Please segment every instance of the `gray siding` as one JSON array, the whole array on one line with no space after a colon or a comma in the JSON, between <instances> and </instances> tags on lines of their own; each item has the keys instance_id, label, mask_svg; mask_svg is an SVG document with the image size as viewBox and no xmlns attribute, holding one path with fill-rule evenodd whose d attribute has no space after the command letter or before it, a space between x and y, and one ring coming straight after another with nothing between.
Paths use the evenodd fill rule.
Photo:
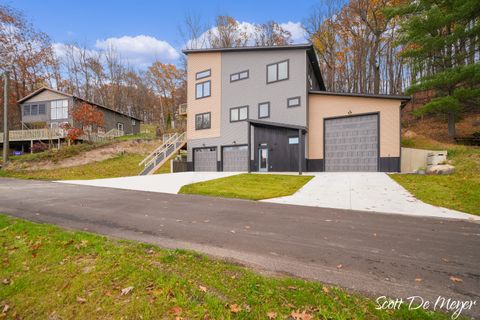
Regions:
<instances>
[{"instance_id":1,"label":"gray siding","mask_svg":"<svg viewBox=\"0 0 480 320\"><path fill-rule=\"evenodd\" d=\"M20 105L21 113L21 121L28 126L28 124L43 122L48 126L53 122L68 122L72 123L70 118L63 119L59 119L51 120L51 102L59 100L68 100L68 105L69 111L72 106L72 98L67 97L65 96L63 97L59 95L54 97L55 99L52 100L30 99ZM35 104L45 104L45 114L32 116L32 115L25 116L23 111L26 105L32 105Z\"/></svg>"},{"instance_id":2,"label":"gray siding","mask_svg":"<svg viewBox=\"0 0 480 320\"><path fill-rule=\"evenodd\" d=\"M221 136L216 138L188 140L188 161L192 161L192 148L207 146L217 146L217 160L221 160L221 145L247 144L247 121L230 123L230 108L249 105L249 119L258 119L258 103L270 101L270 117L262 120L303 126L307 126L307 92L306 87L307 69L306 50L273 50L271 51L245 52L223 52L221 56L221 76L222 82L221 95ZM267 73L266 69L269 64L289 59L289 79L273 83L267 84ZM230 82L230 75L249 69L249 78L244 80ZM301 97L301 106L287 108L287 99L292 97Z\"/></svg>"}]
</instances>

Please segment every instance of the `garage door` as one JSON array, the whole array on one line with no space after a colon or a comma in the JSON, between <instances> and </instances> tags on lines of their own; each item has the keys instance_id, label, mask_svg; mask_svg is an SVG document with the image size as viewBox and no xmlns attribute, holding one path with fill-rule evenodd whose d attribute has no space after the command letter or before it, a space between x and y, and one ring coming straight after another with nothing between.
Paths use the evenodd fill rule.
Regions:
<instances>
[{"instance_id":1,"label":"garage door","mask_svg":"<svg viewBox=\"0 0 480 320\"><path fill-rule=\"evenodd\" d=\"M199 149L194 149L194 171L217 171L217 155L216 148L203 148Z\"/></svg>"},{"instance_id":2,"label":"garage door","mask_svg":"<svg viewBox=\"0 0 480 320\"><path fill-rule=\"evenodd\" d=\"M361 171L378 171L378 114L346 117L325 120L325 171L342 171L346 172Z\"/></svg>"},{"instance_id":3,"label":"garage door","mask_svg":"<svg viewBox=\"0 0 480 320\"><path fill-rule=\"evenodd\" d=\"M223 147L223 171L229 172L229 171L233 172L238 171L248 171L248 146L230 146L228 147Z\"/></svg>"}]
</instances>

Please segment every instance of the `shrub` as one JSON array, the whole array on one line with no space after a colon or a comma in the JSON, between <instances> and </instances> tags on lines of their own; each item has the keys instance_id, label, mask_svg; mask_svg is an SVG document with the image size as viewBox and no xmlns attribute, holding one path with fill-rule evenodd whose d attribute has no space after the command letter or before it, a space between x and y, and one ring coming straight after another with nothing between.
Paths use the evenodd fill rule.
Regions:
<instances>
[{"instance_id":1,"label":"shrub","mask_svg":"<svg viewBox=\"0 0 480 320\"><path fill-rule=\"evenodd\" d=\"M48 145L44 143L40 142L35 142L37 143L34 143L31 149L32 152L35 153L43 152L47 150L48 150Z\"/></svg>"}]
</instances>

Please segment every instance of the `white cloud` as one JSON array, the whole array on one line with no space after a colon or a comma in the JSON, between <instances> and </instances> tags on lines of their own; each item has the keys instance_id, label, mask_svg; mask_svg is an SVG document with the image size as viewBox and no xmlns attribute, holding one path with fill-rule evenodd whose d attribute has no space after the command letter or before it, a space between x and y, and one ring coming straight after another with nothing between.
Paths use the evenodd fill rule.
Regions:
<instances>
[{"instance_id":1,"label":"white cloud","mask_svg":"<svg viewBox=\"0 0 480 320\"><path fill-rule=\"evenodd\" d=\"M300 22L292 22L290 21L286 23L281 23L280 26L287 31L291 32L293 44L294 43L304 43L308 42L306 33Z\"/></svg>"},{"instance_id":2,"label":"white cloud","mask_svg":"<svg viewBox=\"0 0 480 320\"><path fill-rule=\"evenodd\" d=\"M296 22L288 21L288 22L279 24L282 28L291 33L291 39L294 44L303 43L308 42L307 35L300 22ZM199 36L196 40L191 40L184 46L190 48L202 48L209 47L208 38L208 33L218 34L218 31L216 27L212 27L206 31ZM256 31L254 23L248 22L242 21L244 22L236 21L239 25L240 32L246 32L248 39L248 45L254 45L254 35Z\"/></svg>"},{"instance_id":3,"label":"white cloud","mask_svg":"<svg viewBox=\"0 0 480 320\"><path fill-rule=\"evenodd\" d=\"M138 67L144 67L150 65L153 61L158 60L165 62L172 62L176 60L180 57L179 53L167 42L162 40L157 39L154 37L143 35L139 35L134 37L128 36L119 37L114 37L103 40L97 40L95 46L97 49L104 50L111 47L115 49L121 57L128 60L132 64Z\"/></svg>"}]
</instances>

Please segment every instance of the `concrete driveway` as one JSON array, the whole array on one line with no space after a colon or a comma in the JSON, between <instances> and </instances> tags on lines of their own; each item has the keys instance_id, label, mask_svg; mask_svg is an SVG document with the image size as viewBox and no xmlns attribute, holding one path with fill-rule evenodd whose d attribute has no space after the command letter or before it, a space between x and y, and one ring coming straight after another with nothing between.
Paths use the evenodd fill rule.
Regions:
<instances>
[{"instance_id":1,"label":"concrete driveway","mask_svg":"<svg viewBox=\"0 0 480 320\"><path fill-rule=\"evenodd\" d=\"M177 194L182 186L193 183L205 181L229 176L239 174L238 172L183 172L179 173L162 174L143 176L136 176L115 178L88 180L78 180L56 181L62 183L102 187L141 191L160 192L162 193Z\"/></svg>"},{"instance_id":2,"label":"concrete driveway","mask_svg":"<svg viewBox=\"0 0 480 320\"><path fill-rule=\"evenodd\" d=\"M421 216L475 220L480 221L480 217L453 210L427 204L417 199L401 186L384 173L350 172L346 173L334 172L323 172L319 173L304 173L316 176L301 189L291 196L263 200L267 202L308 206L366 211Z\"/></svg>"}]
</instances>

